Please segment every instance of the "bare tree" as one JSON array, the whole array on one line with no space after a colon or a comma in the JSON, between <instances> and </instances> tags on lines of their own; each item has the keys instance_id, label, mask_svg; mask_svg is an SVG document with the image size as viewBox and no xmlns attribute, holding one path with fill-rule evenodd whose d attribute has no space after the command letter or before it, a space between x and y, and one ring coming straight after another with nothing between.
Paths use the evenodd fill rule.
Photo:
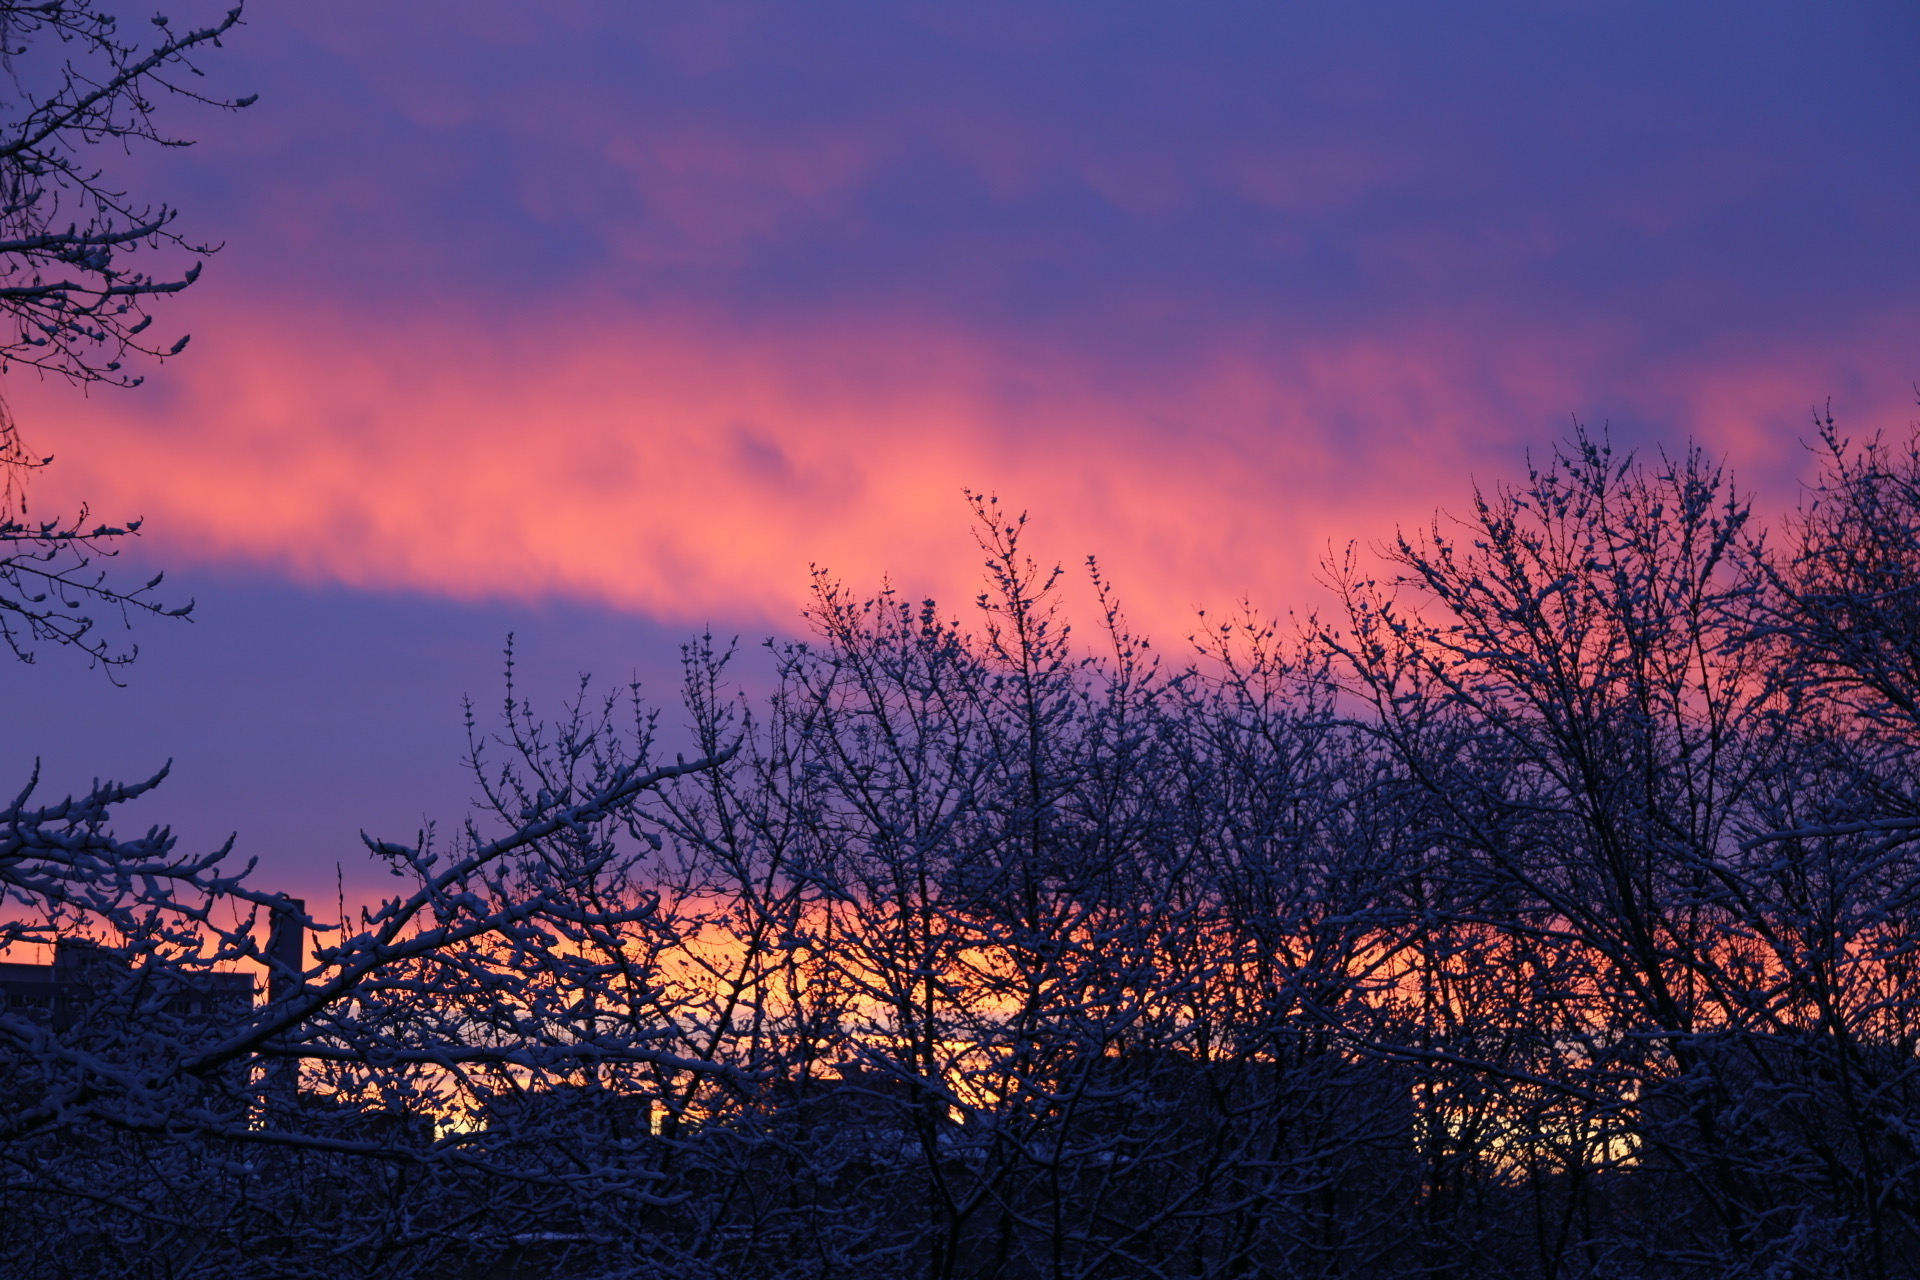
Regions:
<instances>
[{"instance_id":1,"label":"bare tree","mask_svg":"<svg viewBox=\"0 0 1920 1280\"><path fill-rule=\"evenodd\" d=\"M63 1011L0 1010L0 1269L111 1271L156 1254L195 1274L451 1275L1083 1277L1826 1276L1879 1280L1915 1275L1920 993L1911 723L1899 710L1900 613L1873 607L1906 591L1912 465L1832 442L1823 475L1773 551L1721 470L1698 451L1638 462L1581 433L1519 485L1479 495L1469 516L1335 566L1344 625L1205 622L1194 661L1176 667L1130 631L1104 578L1090 644L1071 631L1052 571L1027 554L1025 520L976 501L986 587L966 621L886 589L864 597L819 573L806 639L769 644L771 689L750 697L734 684L734 653L706 636L686 648L681 704L695 760L656 763L656 719L637 696L578 700L546 723L509 689L496 732L469 725L482 814L456 837L370 843L409 888L370 911L309 912L151 834L124 842L106 830L111 809L152 783L4 814L5 943L52 945L83 1000ZM259 927L263 911L313 931L319 945L295 963ZM272 972L267 1001L215 999L235 967Z\"/></svg>"},{"instance_id":2,"label":"bare tree","mask_svg":"<svg viewBox=\"0 0 1920 1280\"><path fill-rule=\"evenodd\" d=\"M178 28L162 13L126 32L121 16L106 6L81 0L0 4L0 59L10 91L5 98L7 118L0 125L0 309L15 320L16 331L0 339L0 364L23 364L74 379L137 385L141 378L124 367L129 355L178 355L186 338L163 344L144 337L151 324L149 301L187 288L199 276L199 263L158 275L128 267L128 258L169 246L197 259L213 252L212 246L184 238L176 228L177 210L127 195L99 165L100 146L142 142L165 147L190 145L161 126L155 114L162 100L178 97L222 109L243 108L255 99L209 95L194 83L203 75L193 60L240 24L238 4L203 24Z\"/></svg>"},{"instance_id":3,"label":"bare tree","mask_svg":"<svg viewBox=\"0 0 1920 1280\"><path fill-rule=\"evenodd\" d=\"M1552 1267L1640 1250L1706 1275L1764 1267L1882 1276L1906 1247L1912 1219L1885 1211L1912 1168L1903 1132L1912 1042L1885 1003L1911 1004L1886 933L1908 916L1917 866L1904 839L1860 842L1860 830L1773 831L1783 805L1819 806L1821 794L1869 795L1876 772L1835 756L1859 724L1808 702L1800 669L1827 670L1821 651L1756 643L1755 610L1769 577L1761 548L1747 538L1749 508L1697 450L1648 464L1613 456L1604 441L1581 434L1522 486L1479 497L1459 536L1438 524L1423 539L1400 538L1392 553L1407 602L1346 571L1348 630L1338 642L1373 726L1435 802L1433 839L1450 873L1474 889L1442 931L1485 939L1493 948L1473 967L1509 969L1495 990L1514 1012L1499 1040L1474 1049L1405 1047L1500 1086L1515 1103L1478 1141L1482 1150L1526 1169L1554 1214L1575 1229L1542 1235ZM1608 1217L1597 1198L1630 1166L1643 1192L1661 1196L1668 1226ZM1812 521L1802 559L1826 562L1829 531ZM1449 1012L1473 1006L1449 992Z\"/></svg>"},{"instance_id":4,"label":"bare tree","mask_svg":"<svg viewBox=\"0 0 1920 1280\"><path fill-rule=\"evenodd\" d=\"M77 650L109 672L134 660L138 647L99 628L101 612L117 613L124 631L134 614L185 618L194 605L169 606L156 597L163 574L131 588L114 582L95 562L116 556L120 541L139 532L139 520L117 525L93 523L86 507L66 519L36 520L29 515L24 482L27 473L51 460L28 456L4 402L0 402L0 640L21 662L33 662L41 645Z\"/></svg>"},{"instance_id":5,"label":"bare tree","mask_svg":"<svg viewBox=\"0 0 1920 1280\"><path fill-rule=\"evenodd\" d=\"M0 311L13 327L0 335L0 370L23 366L78 382L136 386L143 380L128 362L180 354L188 339L151 339L151 302L191 286L215 246L183 237L174 208L129 195L100 164L104 153L138 143L180 148L190 143L161 126L160 104L176 98L224 110L240 109L255 99L212 95L195 84L203 76L195 60L241 23L240 6L217 10L203 23L177 26L164 14L136 23L130 32L112 7L86 1L6 2L0 4ZM18 658L31 661L38 646L75 648L110 671L132 659L137 648L106 637L95 614L186 616L192 606L167 607L153 596L160 579L132 588L115 585L94 563L139 529L139 522L95 523L86 510L48 520L29 516L24 487L30 472L51 460L30 453L0 403L0 637ZM137 265L158 257L165 265L149 270Z\"/></svg>"},{"instance_id":6,"label":"bare tree","mask_svg":"<svg viewBox=\"0 0 1920 1280\"><path fill-rule=\"evenodd\" d=\"M635 862L653 851L637 824L639 799L668 780L715 767L722 757L660 765L623 750L610 722L577 707L551 739L524 715L507 728L523 754L490 784L511 815L496 834L471 824L452 844L368 842L413 887L373 909L331 920L248 883L249 868L228 868L228 849L183 856L165 829L121 841L108 828L113 809L160 783L104 784L83 797L35 806L29 791L0 813L0 952L55 947L50 1000L0 1002L0 1189L10 1265L43 1274L54 1260L109 1273L163 1245L194 1273L287 1274L290 1263L330 1276L399 1259L403 1275L502 1252L515 1236L551 1232L557 1218L591 1231L578 1206L589 1191L603 1208L655 1202L661 1174L636 1147L653 1136L646 1108L611 1130L596 1099L640 1096L621 1082L733 1069L677 1053L675 1009L662 1006L648 958L680 941ZM316 937L297 963L260 928L267 913ZM266 1002L256 1002L250 971L272 975Z\"/></svg>"}]
</instances>

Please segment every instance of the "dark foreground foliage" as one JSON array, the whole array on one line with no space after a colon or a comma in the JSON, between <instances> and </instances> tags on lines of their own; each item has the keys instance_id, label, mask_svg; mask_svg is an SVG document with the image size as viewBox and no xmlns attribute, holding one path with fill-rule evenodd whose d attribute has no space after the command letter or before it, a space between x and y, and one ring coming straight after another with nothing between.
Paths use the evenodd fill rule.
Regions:
<instances>
[{"instance_id":1,"label":"dark foreground foliage","mask_svg":"<svg viewBox=\"0 0 1920 1280\"><path fill-rule=\"evenodd\" d=\"M1068 637L1047 575L1019 550L1020 524L979 503L990 580L971 630L889 594L862 600L821 579L808 643L776 647L777 687L756 700L729 693L726 653L703 641L687 652L685 706L701 758L661 767L646 714L609 703L543 726L509 695L503 733L476 741L474 763L495 827L376 846L410 891L358 919L327 920L175 850L163 831L129 843L106 834L115 793L0 815L9 956L67 938L62 1006L0 1012L0 1276L631 1277L1898 1277L1920 1273L1920 984L1914 972L1920 861L1920 466L1912 452L1845 445L1828 430L1823 480L1769 544L1707 458L1624 461L1584 435L1516 488L1477 495L1468 517L1330 569L1344 612L1285 632L1249 616L1208 628L1192 664L1162 664L1127 628L1103 583L1097 644ZM265 1002L214 999L217 972L270 972ZM264 937L267 914L309 931L298 961Z\"/></svg>"}]
</instances>

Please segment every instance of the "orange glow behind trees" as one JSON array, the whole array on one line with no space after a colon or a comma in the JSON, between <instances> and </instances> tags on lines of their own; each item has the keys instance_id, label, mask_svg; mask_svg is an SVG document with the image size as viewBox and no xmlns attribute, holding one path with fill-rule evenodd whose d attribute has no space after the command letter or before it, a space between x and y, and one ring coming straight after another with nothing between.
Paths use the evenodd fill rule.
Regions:
<instances>
[{"instance_id":1,"label":"orange glow behind trees","mask_svg":"<svg viewBox=\"0 0 1920 1280\"><path fill-rule=\"evenodd\" d=\"M80 1177L40 1097L83 1097L87 1120L217 1200L269 1150L290 1174L245 1185L259 1212L296 1217L321 1169L421 1170L326 1204L349 1215L477 1209L499 1222L620 1250L633 1263L776 1276L795 1247L844 1259L848 1274L887 1275L904 1240L930 1276L1066 1271L1241 1273L1245 1263L1399 1277L1464 1258L1478 1271L1563 1276L1615 1255L1869 1277L1905 1276L1917 1220L1899 1197L1920 1163L1904 1136L1920 1069L1912 916L1920 891L1914 595L1920 452L1844 443L1827 422L1823 482L1769 550L1724 471L1701 452L1632 460L1585 431L1460 519L1332 571L1342 613L1286 631L1249 616L1214 626L1192 664L1162 658L1131 626L1103 570L1093 572L1094 627L1076 635L1054 571L1026 553L1026 517L973 497L984 589L963 619L890 590L864 596L817 572L806 640L773 643L774 689L746 697L710 636L686 649L683 703L698 759L657 765L651 712L619 696L543 721L510 681L498 728L471 732L484 821L373 849L411 889L322 931L306 972L236 1026L144 1020L139 990L260 956L252 931L214 927L234 905L277 905L201 860L143 886L165 841L114 844L91 816L117 799L11 817L28 854L6 881L22 907L5 937L34 943L90 926L126 966L50 1052L23 1055L22 1115L63 1177ZM260 1090L261 1064L301 1063L302 1092Z\"/></svg>"}]
</instances>

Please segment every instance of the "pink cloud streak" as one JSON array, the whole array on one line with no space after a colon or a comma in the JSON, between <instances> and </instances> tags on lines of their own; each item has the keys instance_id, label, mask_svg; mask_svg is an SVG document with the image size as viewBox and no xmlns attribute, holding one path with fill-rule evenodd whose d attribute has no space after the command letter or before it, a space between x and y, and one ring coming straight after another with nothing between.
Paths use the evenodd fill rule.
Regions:
<instances>
[{"instance_id":1,"label":"pink cloud streak","mask_svg":"<svg viewBox=\"0 0 1920 1280\"><path fill-rule=\"evenodd\" d=\"M979 558L966 536L961 488L990 489L1035 512L1037 552L1071 562L1098 552L1137 620L1162 638L1185 633L1198 606L1218 610L1245 596L1273 610L1313 601L1315 566L1328 544L1377 539L1466 499L1468 481L1514 475L1520 447L1548 445L1571 413L1607 335L1558 358L1546 343L1434 326L1382 338L1223 353L1197 369L1123 371L920 323L821 324L804 332L768 332L597 307L586 339L546 316L485 328L454 312L330 320L265 306L233 306L198 318L210 339L145 392L78 400L63 388L15 387L15 405L37 439L63 456L42 487L41 504L88 499L100 516L144 515L169 556L261 566L307 581L472 598L580 599L692 624L708 618L791 627L813 562L863 586L890 574L904 589L960 604L975 591ZM1655 371L1648 402L1619 409L1666 413L1675 443L1688 433L1725 450L1778 499L1799 467L1806 405L1863 357L1801 352ZM1906 387L1889 375L1877 396L1855 398L1850 426L1902 427Z\"/></svg>"}]
</instances>

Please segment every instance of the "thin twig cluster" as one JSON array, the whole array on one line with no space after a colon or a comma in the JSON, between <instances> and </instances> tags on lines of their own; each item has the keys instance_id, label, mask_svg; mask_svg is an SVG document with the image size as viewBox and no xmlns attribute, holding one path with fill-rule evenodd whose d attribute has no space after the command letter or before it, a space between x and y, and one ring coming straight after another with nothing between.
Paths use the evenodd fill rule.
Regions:
<instances>
[{"instance_id":1,"label":"thin twig cluster","mask_svg":"<svg viewBox=\"0 0 1920 1280\"><path fill-rule=\"evenodd\" d=\"M455 836L369 844L403 884L377 907L310 912L154 832L125 842L107 824L132 787L0 814L8 956L63 945L77 997L62 1016L0 1011L0 1271L333 1276L1554 1277L1912 1276L1919 1253L1920 942L1920 455L1876 442L1852 446L1822 421L1823 477L1793 517L1763 532L1720 467L1698 451L1636 460L1581 432L1516 485L1477 493L1467 513L1329 564L1335 616L1282 627L1249 614L1203 624L1191 662L1169 663L1132 631L1096 565L1093 642L1069 631L1057 577L1023 550L1024 519L974 499L987 576L970 625L889 590L865 597L817 574L806 640L770 644L771 686L749 697L732 683L733 652L706 636L687 648L682 706L692 757L666 762L638 692L539 719L509 680L498 731L468 720L481 813ZM216 1010L201 995L221 972L271 973L270 998ZM299 920L311 944L296 966L267 942L266 916Z\"/></svg>"}]
</instances>

